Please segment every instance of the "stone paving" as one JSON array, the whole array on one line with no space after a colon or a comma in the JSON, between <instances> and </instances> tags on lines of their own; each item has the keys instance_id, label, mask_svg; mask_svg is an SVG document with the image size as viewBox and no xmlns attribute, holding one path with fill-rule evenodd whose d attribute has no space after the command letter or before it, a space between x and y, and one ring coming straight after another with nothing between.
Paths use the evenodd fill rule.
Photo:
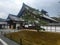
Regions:
<instances>
[{"instance_id":1,"label":"stone paving","mask_svg":"<svg viewBox=\"0 0 60 45\"><path fill-rule=\"evenodd\" d=\"M1 43L0 41L0 45L4 45Z\"/></svg>"},{"instance_id":2,"label":"stone paving","mask_svg":"<svg viewBox=\"0 0 60 45\"><path fill-rule=\"evenodd\" d=\"M9 32L10 33L10 32L15 32L15 31L12 30L10 32L8 30L2 30L2 31L0 30L0 37L2 40L5 41L8 45L21 45L16 43L17 43L3 36L4 33L8 33ZM1 42L0 45L3 45ZM17 32L17 31L16 32Z\"/></svg>"}]
</instances>

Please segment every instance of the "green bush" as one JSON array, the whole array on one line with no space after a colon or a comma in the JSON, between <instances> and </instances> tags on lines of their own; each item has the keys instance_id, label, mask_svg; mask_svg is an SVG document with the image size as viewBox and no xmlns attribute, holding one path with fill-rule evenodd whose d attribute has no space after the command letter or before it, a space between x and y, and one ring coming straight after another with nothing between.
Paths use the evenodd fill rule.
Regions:
<instances>
[{"instance_id":1,"label":"green bush","mask_svg":"<svg viewBox=\"0 0 60 45\"><path fill-rule=\"evenodd\" d=\"M36 26L35 28L37 31L38 33L40 29L40 26Z\"/></svg>"},{"instance_id":2,"label":"green bush","mask_svg":"<svg viewBox=\"0 0 60 45\"><path fill-rule=\"evenodd\" d=\"M35 28L37 31L38 33L40 29L41 30L45 31L46 30L40 27L41 26L36 26Z\"/></svg>"},{"instance_id":3,"label":"green bush","mask_svg":"<svg viewBox=\"0 0 60 45\"><path fill-rule=\"evenodd\" d=\"M45 29L43 28L41 28L39 29L45 31Z\"/></svg>"}]
</instances>

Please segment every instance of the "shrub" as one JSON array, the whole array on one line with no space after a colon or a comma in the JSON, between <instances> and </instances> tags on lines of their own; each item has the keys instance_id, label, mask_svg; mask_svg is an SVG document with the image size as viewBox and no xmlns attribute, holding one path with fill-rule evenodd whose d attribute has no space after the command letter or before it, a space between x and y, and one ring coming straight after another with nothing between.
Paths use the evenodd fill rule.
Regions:
<instances>
[{"instance_id":1,"label":"shrub","mask_svg":"<svg viewBox=\"0 0 60 45\"><path fill-rule=\"evenodd\" d=\"M45 31L45 29L40 27L41 26L36 26L35 28L37 31L38 33L40 29L41 30Z\"/></svg>"},{"instance_id":2,"label":"shrub","mask_svg":"<svg viewBox=\"0 0 60 45\"><path fill-rule=\"evenodd\" d=\"M37 31L38 33L40 29L40 26L36 26L35 28Z\"/></svg>"}]
</instances>

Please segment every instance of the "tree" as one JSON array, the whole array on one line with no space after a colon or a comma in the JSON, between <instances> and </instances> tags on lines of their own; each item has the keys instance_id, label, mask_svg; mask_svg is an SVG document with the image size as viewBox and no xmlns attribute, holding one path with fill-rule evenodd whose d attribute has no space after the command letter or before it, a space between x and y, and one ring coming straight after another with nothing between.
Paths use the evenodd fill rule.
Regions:
<instances>
[{"instance_id":1,"label":"tree","mask_svg":"<svg viewBox=\"0 0 60 45\"><path fill-rule=\"evenodd\" d=\"M40 20L41 16L42 15L44 14L40 14L42 13L38 10L34 10L34 11L30 9L28 11L27 8L24 12L24 16L22 17L27 23L28 21L28 25L30 23L36 25L36 28L39 33L40 28L41 29L43 28L40 27L42 23L42 25L45 24L46 24L46 22L42 20Z\"/></svg>"}]
</instances>

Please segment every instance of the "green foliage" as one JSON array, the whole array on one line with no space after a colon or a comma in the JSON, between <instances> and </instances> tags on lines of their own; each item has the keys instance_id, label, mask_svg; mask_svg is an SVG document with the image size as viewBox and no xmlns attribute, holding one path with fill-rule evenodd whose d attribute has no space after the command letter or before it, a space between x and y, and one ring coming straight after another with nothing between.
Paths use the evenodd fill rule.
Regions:
<instances>
[{"instance_id":1,"label":"green foliage","mask_svg":"<svg viewBox=\"0 0 60 45\"><path fill-rule=\"evenodd\" d=\"M41 27L37 26L34 28L38 31L36 32L39 32L40 28Z\"/></svg>"},{"instance_id":2,"label":"green foliage","mask_svg":"<svg viewBox=\"0 0 60 45\"><path fill-rule=\"evenodd\" d=\"M45 31L46 30L40 27L41 26L36 26L35 28L37 31L38 32L41 30Z\"/></svg>"},{"instance_id":3,"label":"green foliage","mask_svg":"<svg viewBox=\"0 0 60 45\"><path fill-rule=\"evenodd\" d=\"M29 25L29 20L31 24L34 24L36 26L36 29L37 31L42 30L42 28L38 27L42 25L46 25L46 21L43 20L41 20L42 17L41 16L43 16L43 14L41 14L39 10L36 11L34 10L34 11L33 10L27 10L27 8L24 13L24 16L21 17L24 19L25 21L28 22ZM36 21L38 21L38 23ZM37 25L37 26L36 25Z\"/></svg>"},{"instance_id":4,"label":"green foliage","mask_svg":"<svg viewBox=\"0 0 60 45\"><path fill-rule=\"evenodd\" d=\"M34 18L34 16L30 13L28 13L30 12L26 10L24 16L22 18L26 21L31 21L32 22L36 20L36 18Z\"/></svg>"},{"instance_id":5,"label":"green foliage","mask_svg":"<svg viewBox=\"0 0 60 45\"><path fill-rule=\"evenodd\" d=\"M46 21L42 20L40 20L39 23L41 25L46 25L48 23Z\"/></svg>"}]
</instances>

